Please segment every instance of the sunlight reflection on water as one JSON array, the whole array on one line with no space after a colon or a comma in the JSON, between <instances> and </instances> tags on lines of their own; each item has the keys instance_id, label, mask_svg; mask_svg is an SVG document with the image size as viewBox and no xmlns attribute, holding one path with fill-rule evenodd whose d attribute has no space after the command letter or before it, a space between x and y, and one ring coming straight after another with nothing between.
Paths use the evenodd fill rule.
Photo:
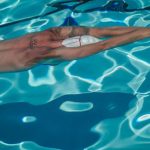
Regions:
<instances>
[{"instance_id":1,"label":"sunlight reflection on water","mask_svg":"<svg viewBox=\"0 0 150 150\"><path fill-rule=\"evenodd\" d=\"M0 74L0 84L2 88L0 86L0 106L6 103L21 102L27 102L36 105L44 104L52 101L59 97L69 94L75 94L95 92L101 92L105 93L110 92L116 92L131 93L136 95L137 101L134 101L129 110L124 116L117 118L113 118L104 120L94 126L91 131L101 135L100 139L96 143L85 149L90 150L115 150L125 148L126 150L130 149L145 148L145 150L150 149L150 141L149 143L150 136L149 132L150 128L149 122L150 116L150 109L146 108L146 106L150 106L150 89L146 83L150 83L150 65L149 54L150 40L146 39L140 41L106 51L84 59L71 61L72 62L66 62L54 67L41 65L28 71L7 74L7 73ZM66 17L70 16L81 26L99 27L112 26L139 26L150 27L150 17L149 12L145 11L130 12L108 12L95 11L88 13L77 13L71 12L71 10L66 8L65 11L59 11L45 17L29 21L21 22L17 24L1 28L0 29L0 40L9 39L32 32L44 30L54 26L58 26L62 25ZM0 3L0 22L3 24L45 12L49 9L46 5L49 1L47 0L36 2L25 2L18 0L13 1L1 0ZM83 104L66 101L59 108L69 113L72 112L82 112L90 110L93 107L92 102ZM20 150L25 149L46 150L50 148L41 147L35 143L23 141L22 143L14 144L7 144L3 142L0 142L0 148L4 149L11 148L15 150L20 149ZM136 7L141 8L149 5L148 0L140 0L135 1ZM32 122L36 121L36 117L28 116L22 120L26 122ZM118 106L112 103L107 106L108 111L115 110ZM127 0L127 3L131 4L131 1ZM51 2L57 2L55 0ZM84 7L89 7L88 5Z\"/></svg>"}]
</instances>

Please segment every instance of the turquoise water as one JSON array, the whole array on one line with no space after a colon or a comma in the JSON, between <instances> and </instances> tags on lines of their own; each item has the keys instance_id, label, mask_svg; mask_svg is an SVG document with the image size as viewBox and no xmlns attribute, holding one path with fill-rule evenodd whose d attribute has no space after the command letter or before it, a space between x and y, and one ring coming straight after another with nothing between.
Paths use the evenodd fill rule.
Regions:
<instances>
[{"instance_id":1,"label":"turquoise water","mask_svg":"<svg viewBox=\"0 0 150 150\"><path fill-rule=\"evenodd\" d=\"M83 149L90 150L150 150L150 101L150 51L149 53L150 42L149 38L123 46L117 47L101 53L83 59L66 62L56 66L42 65L27 71L12 73L0 73L0 150L50 150L54 149L73 150L79 150ZM97 7L103 8L107 1L105 0L95 0L84 3L74 8L79 2L77 1L72 2L66 1L60 6L56 5L56 2L64 2L61 0L40 0L36 1L6 0L0 0L0 25L0 40L9 39L33 32L40 31L56 26L71 25L76 25L93 27L118 26L135 26L150 27L150 14L148 9L139 10L142 8L148 8L150 0L125 0L128 5L128 10L138 9L134 11L125 11L120 5L114 10L98 10ZM49 12L53 12L48 15L42 15ZM34 17L38 15L42 17Z\"/></svg>"}]
</instances>

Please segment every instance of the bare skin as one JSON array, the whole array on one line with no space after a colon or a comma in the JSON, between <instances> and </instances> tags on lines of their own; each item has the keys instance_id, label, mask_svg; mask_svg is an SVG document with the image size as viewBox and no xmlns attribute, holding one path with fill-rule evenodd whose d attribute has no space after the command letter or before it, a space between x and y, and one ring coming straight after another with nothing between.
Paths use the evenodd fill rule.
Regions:
<instances>
[{"instance_id":1,"label":"bare skin","mask_svg":"<svg viewBox=\"0 0 150 150\"><path fill-rule=\"evenodd\" d=\"M2 41L0 43L0 72L14 71L18 71L28 69L34 66L40 62L46 59L54 58L58 58L62 60L70 60L82 58L111 48L129 43L149 37L150 37L150 28L134 27L121 27L99 28L77 27L57 27L46 30L42 32L34 33L29 34L22 37L10 40ZM78 36L80 35L89 35L94 36L99 38L102 37L110 37L109 39L93 44L91 44L75 48L69 48L65 47L61 44L63 40L70 37Z\"/></svg>"}]
</instances>

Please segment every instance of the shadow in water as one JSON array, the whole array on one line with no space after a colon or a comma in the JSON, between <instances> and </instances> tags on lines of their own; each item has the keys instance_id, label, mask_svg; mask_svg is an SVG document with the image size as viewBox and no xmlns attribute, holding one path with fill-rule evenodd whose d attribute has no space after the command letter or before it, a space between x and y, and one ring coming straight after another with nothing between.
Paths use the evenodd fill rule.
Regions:
<instances>
[{"instance_id":1,"label":"shadow in water","mask_svg":"<svg viewBox=\"0 0 150 150\"><path fill-rule=\"evenodd\" d=\"M23 141L32 141L42 146L60 148L64 150L81 150L90 145L96 142L100 137L100 135L95 133L91 131L91 128L97 124L104 119L118 117L122 116L126 113L129 108L129 104L135 97L134 95L122 93L85 93L87 94L69 95L63 96L53 101L43 105L37 106L32 105L27 103L12 103L0 105L0 140L9 144L22 142ZM67 112L60 109L60 105L67 101L78 102L82 103L89 102L93 104L93 108L86 111L81 112ZM24 123L22 118L26 116L33 116L37 118L34 122Z\"/></svg>"}]
</instances>

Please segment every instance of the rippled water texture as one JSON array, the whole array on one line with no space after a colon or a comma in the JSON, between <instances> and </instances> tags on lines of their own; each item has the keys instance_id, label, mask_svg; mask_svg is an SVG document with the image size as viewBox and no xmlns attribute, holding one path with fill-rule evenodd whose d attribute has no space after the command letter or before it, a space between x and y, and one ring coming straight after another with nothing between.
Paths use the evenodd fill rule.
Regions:
<instances>
[{"instance_id":1,"label":"rippled water texture","mask_svg":"<svg viewBox=\"0 0 150 150\"><path fill-rule=\"evenodd\" d=\"M150 150L150 68L150 39L145 39L127 45L115 48L109 50L84 59L63 63L57 66L41 65L28 71L12 73L0 73L0 150L52 150L56 149L71 150L123 150ZM45 30L51 27L73 25L87 26L91 27L120 26L133 26L150 27L150 10L146 9L150 6L150 0L126 0L128 6L125 10L122 3L117 7L113 5L113 9L107 5L107 11L102 9L106 4L107 0L98 0L88 1L80 6L78 1L70 2L67 0L61 6L55 3L65 1L59 0L41 0L35 1L27 0L23 1L19 0L0 0L0 40L8 39L20 36L28 33Z\"/></svg>"}]
</instances>

